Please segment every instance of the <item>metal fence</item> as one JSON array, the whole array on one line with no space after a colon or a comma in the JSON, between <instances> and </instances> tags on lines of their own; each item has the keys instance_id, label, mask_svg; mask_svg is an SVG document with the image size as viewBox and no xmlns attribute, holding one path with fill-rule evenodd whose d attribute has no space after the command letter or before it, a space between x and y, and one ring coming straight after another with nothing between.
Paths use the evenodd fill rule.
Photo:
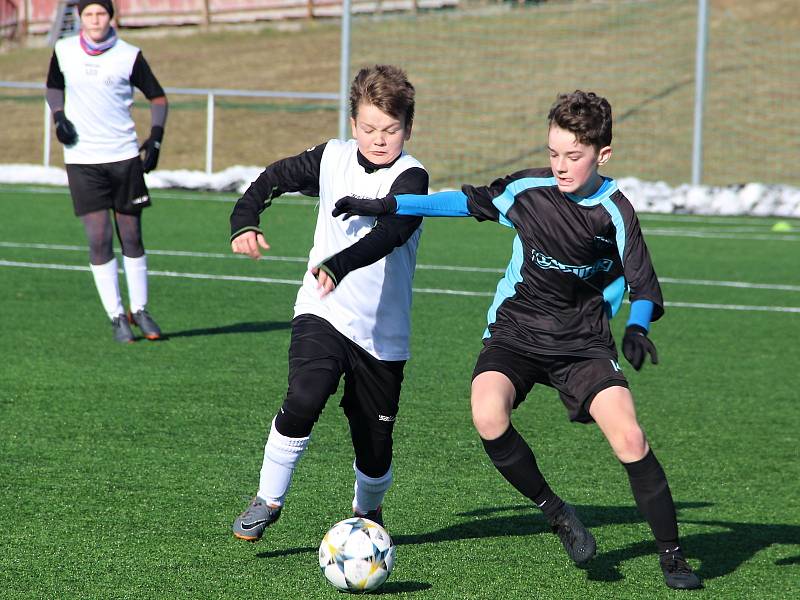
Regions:
<instances>
[{"instance_id":1,"label":"metal fence","mask_svg":"<svg viewBox=\"0 0 800 600\"><path fill-rule=\"evenodd\" d=\"M258 98L329 101L339 106L340 96L339 92L326 92L315 93L280 91L261 91L222 89L176 88L168 87L163 89L168 95L191 96L200 96L206 99L205 158L205 172L211 174L213 169L215 119L215 108L217 99L223 97L246 98ZM51 143L51 115L49 107L45 101L44 105L43 138L42 144L43 152L42 164L50 167ZM44 93L45 85L40 83L0 81L0 88L38 90Z\"/></svg>"}]
</instances>

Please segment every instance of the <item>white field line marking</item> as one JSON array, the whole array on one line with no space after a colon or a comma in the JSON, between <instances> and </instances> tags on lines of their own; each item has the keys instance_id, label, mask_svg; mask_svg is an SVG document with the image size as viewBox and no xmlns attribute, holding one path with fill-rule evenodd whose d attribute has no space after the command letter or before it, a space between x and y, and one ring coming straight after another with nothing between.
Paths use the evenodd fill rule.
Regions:
<instances>
[{"instance_id":1,"label":"white field line marking","mask_svg":"<svg viewBox=\"0 0 800 600\"><path fill-rule=\"evenodd\" d=\"M744 235L740 234L718 233L702 230L664 229L656 229L642 228L644 234L650 236L667 237L709 238L742 241L767 241L796 242L800 241L800 236L777 233L752 234Z\"/></svg>"},{"instance_id":2,"label":"white field line marking","mask_svg":"<svg viewBox=\"0 0 800 600\"><path fill-rule=\"evenodd\" d=\"M245 276L235 276L198 273L187 273L168 271L149 270L148 275L181 278L220 281L233 281L274 284L301 285L301 281L295 280ZM800 313L800 307L767 306L761 305L737 305L681 302L665 302L667 307L691 308L744 311L791 313ZM89 266L48 263L36 263L0 260L0 266L41 269L47 269L73 271L90 271ZM494 297L494 293L430 288L413 288L414 292L423 293L480 297ZM123 273L122 268L118 272Z\"/></svg>"},{"instance_id":3,"label":"white field line marking","mask_svg":"<svg viewBox=\"0 0 800 600\"><path fill-rule=\"evenodd\" d=\"M718 280L687 279L664 277L659 277L659 281L663 283L719 287L730 287L744 289L763 289L796 292L800 292L800 285L758 283ZM228 253L215 253L172 250L147 250L148 254L156 255L201 258L252 260L245 256ZM0 247L33 249L74 251L87 252L86 248L82 246L35 243L27 243L5 242L0 241ZM418 264L416 269L499 274L505 273L505 269L443 265L436 265ZM306 263L308 258L300 257L290 257L270 255L263 255L260 260L301 263Z\"/></svg>"},{"instance_id":4,"label":"white field line marking","mask_svg":"<svg viewBox=\"0 0 800 600\"><path fill-rule=\"evenodd\" d=\"M691 222L701 224L744 225L753 225L762 224L766 227L771 227L775 221L786 221L792 224L799 224L797 217L789 217L785 218L772 216L738 216L724 217L709 215L681 215L661 213L638 213L641 222L652 221L677 222L678 223Z\"/></svg>"}]
</instances>

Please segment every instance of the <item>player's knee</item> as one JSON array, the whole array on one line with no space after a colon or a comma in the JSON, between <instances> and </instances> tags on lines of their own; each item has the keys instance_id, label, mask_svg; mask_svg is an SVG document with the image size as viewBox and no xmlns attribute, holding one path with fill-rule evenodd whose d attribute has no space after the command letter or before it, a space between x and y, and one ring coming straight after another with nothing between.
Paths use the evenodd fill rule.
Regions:
<instances>
[{"instance_id":1,"label":"player's knee","mask_svg":"<svg viewBox=\"0 0 800 600\"><path fill-rule=\"evenodd\" d=\"M472 406L472 417L473 423L479 435L484 439L495 439L504 433L508 428L510 422L509 415L495 404L473 401Z\"/></svg>"},{"instance_id":2,"label":"player's knee","mask_svg":"<svg viewBox=\"0 0 800 600\"><path fill-rule=\"evenodd\" d=\"M90 262L93 264L104 264L110 261L113 257L113 248L111 239L97 238L89 238L89 244Z\"/></svg>"},{"instance_id":3,"label":"player's knee","mask_svg":"<svg viewBox=\"0 0 800 600\"><path fill-rule=\"evenodd\" d=\"M124 255L130 258L138 258L144 255L144 246L141 237L129 237L127 238L123 236L120 240L121 249Z\"/></svg>"},{"instance_id":4,"label":"player's knee","mask_svg":"<svg viewBox=\"0 0 800 600\"><path fill-rule=\"evenodd\" d=\"M303 414L296 414L291 409L287 410L285 404L275 418L275 427L280 434L292 438L303 438L309 436L316 421L316 417Z\"/></svg>"},{"instance_id":5,"label":"player's knee","mask_svg":"<svg viewBox=\"0 0 800 600\"><path fill-rule=\"evenodd\" d=\"M638 425L634 425L623 430L618 433L613 441L611 439L612 446L617 457L624 462L630 462L639 460L646 454L647 448L647 442L643 431Z\"/></svg>"},{"instance_id":6,"label":"player's knee","mask_svg":"<svg viewBox=\"0 0 800 600\"><path fill-rule=\"evenodd\" d=\"M287 394L281 409L281 412L285 414L297 423L306 423L310 422L312 426L318 419L326 403L327 396L319 394L313 389L292 387Z\"/></svg>"}]
</instances>

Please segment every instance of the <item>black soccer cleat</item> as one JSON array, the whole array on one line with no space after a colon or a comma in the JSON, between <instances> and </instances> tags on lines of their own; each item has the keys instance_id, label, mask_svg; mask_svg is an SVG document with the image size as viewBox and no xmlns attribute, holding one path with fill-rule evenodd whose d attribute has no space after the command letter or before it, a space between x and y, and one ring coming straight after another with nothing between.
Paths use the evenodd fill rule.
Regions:
<instances>
[{"instance_id":1,"label":"black soccer cleat","mask_svg":"<svg viewBox=\"0 0 800 600\"><path fill-rule=\"evenodd\" d=\"M384 527L383 519L382 514L382 506L379 506L377 509L363 513L361 513L355 510L353 512L353 517L361 518L370 520L376 523L382 527Z\"/></svg>"},{"instance_id":2,"label":"black soccer cleat","mask_svg":"<svg viewBox=\"0 0 800 600\"><path fill-rule=\"evenodd\" d=\"M552 531L558 535L570 559L577 565L583 565L596 555L596 542L591 532L580 522L574 508L565 502L561 511L550 520Z\"/></svg>"},{"instance_id":3,"label":"black soccer cleat","mask_svg":"<svg viewBox=\"0 0 800 600\"><path fill-rule=\"evenodd\" d=\"M679 547L674 550L660 553L659 558L660 565L664 576L666 585L671 588L676 589L698 589L703 587L701 580L694 572L683 556Z\"/></svg>"}]
</instances>

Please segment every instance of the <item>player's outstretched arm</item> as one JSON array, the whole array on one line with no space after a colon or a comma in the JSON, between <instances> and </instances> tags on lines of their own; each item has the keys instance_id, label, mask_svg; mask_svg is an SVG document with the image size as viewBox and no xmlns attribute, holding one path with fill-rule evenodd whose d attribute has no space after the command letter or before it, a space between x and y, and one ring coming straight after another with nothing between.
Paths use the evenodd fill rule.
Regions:
<instances>
[{"instance_id":1,"label":"player's outstretched arm","mask_svg":"<svg viewBox=\"0 0 800 600\"><path fill-rule=\"evenodd\" d=\"M653 302L646 300L634 300L631 305L631 311L623 339L622 346L623 353L625 357L635 370L639 371L642 367L648 354L650 355L652 364L658 364L658 355L654 344L648 337L650 319L653 312Z\"/></svg>"},{"instance_id":2,"label":"player's outstretched arm","mask_svg":"<svg viewBox=\"0 0 800 600\"><path fill-rule=\"evenodd\" d=\"M350 196L342 198L336 202L332 215L336 217L343 214L346 220L353 216L378 216L388 214L395 214L403 216L452 216L463 217L472 216L468 207L467 195L460 191L446 191L427 195L405 194L389 195L383 198L375 199L354 197Z\"/></svg>"}]
</instances>

